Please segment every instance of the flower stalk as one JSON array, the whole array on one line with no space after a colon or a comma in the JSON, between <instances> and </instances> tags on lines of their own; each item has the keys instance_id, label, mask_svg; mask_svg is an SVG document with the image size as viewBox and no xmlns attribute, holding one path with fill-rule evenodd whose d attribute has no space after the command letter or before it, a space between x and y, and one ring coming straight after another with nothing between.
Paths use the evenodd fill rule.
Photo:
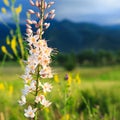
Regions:
<instances>
[{"instance_id":1,"label":"flower stalk","mask_svg":"<svg viewBox=\"0 0 120 120\"><path fill-rule=\"evenodd\" d=\"M43 37L44 31L49 27L50 23L45 23L46 19L52 17L50 16L54 14L50 12L48 13L47 14L47 18L45 15L46 9L50 8L50 6L54 4L54 2L46 3L45 0L36 0L36 2L34 2L31 0L30 0L30 4L33 6L38 8L39 10L39 12L35 12L34 10L30 9L29 8L29 13L37 16L38 21L34 20L27 19L27 25L26 23L27 28L26 30L27 34L27 38L26 40L28 44L29 48L29 55L27 61L25 61L26 65L25 72L25 74L21 76L23 79L25 83L24 89L22 91L22 95L21 100L18 101L20 105L28 106L26 107L28 108L23 111L25 111L24 115L29 119L34 120L38 120L37 116L38 117L41 110L50 106L51 104L51 102L50 101L46 99L47 95L47 93L50 93L52 88L52 85L48 82L43 82L42 79L47 78L52 78L53 76L53 74L50 66L51 60L51 55L53 51L53 49L49 47L48 48L47 42ZM25 103L27 103L27 96L30 94L34 95L33 99L33 102L29 104L29 106ZM33 24L34 26L35 24L36 32L33 32L31 25Z\"/></svg>"},{"instance_id":2,"label":"flower stalk","mask_svg":"<svg viewBox=\"0 0 120 120\"><path fill-rule=\"evenodd\" d=\"M40 26L40 39L42 39L42 35L43 27L44 15L44 0L41 0L41 20L42 22Z\"/></svg>"}]
</instances>

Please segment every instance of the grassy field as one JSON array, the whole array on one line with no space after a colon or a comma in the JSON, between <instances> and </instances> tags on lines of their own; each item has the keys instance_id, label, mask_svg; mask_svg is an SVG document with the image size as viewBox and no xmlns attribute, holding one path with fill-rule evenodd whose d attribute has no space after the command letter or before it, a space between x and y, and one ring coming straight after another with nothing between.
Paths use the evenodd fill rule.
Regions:
<instances>
[{"instance_id":1,"label":"grassy field","mask_svg":"<svg viewBox=\"0 0 120 120\"><path fill-rule=\"evenodd\" d=\"M51 101L53 102L51 107L42 111L40 116L40 120L94 120L120 120L120 70L120 66L114 66L110 67L86 68L77 68L73 71L70 73L66 72L64 69L60 68L54 68L54 70L57 74L57 78L51 80L50 80L54 87L50 96ZM3 67L0 68L0 120L25 120L25 118L23 112L23 108L19 106L17 101L20 97L21 93L21 89L23 88L23 81L24 80L20 79L20 76L23 72L19 66L17 64L11 63L12 64L7 64ZM71 81L68 81L64 80L65 74L69 74L70 80Z\"/></svg>"}]
</instances>

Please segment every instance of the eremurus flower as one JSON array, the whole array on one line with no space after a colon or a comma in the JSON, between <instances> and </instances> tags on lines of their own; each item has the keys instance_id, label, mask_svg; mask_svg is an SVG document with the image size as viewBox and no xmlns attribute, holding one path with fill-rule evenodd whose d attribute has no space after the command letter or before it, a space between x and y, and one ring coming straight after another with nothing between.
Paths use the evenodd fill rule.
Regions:
<instances>
[{"instance_id":1,"label":"eremurus flower","mask_svg":"<svg viewBox=\"0 0 120 120\"><path fill-rule=\"evenodd\" d=\"M44 1L46 0L37 0L34 2L33 0L29 0L31 5L38 8L39 10L40 11L35 11L31 9L28 10L28 13L36 16L38 20L33 20L27 19L26 22L27 22L26 27L27 27L26 31L27 35L26 42L28 43L29 55L27 61L25 62L26 64L25 73L20 77L24 80L25 86L24 84L24 88L22 91L23 96L22 94L21 100L18 101L20 105L24 105L28 107L28 109L25 109L25 114L24 114L27 118L31 118L36 120L37 116L37 114L35 113L39 112L40 108L37 108L38 104L42 104L40 105L44 107L49 107L51 104L51 102L45 98L48 96L44 96L44 93L50 93L52 88L52 85L47 82L41 82L41 79L48 78L52 78L53 76L52 70L50 66L51 60L51 56L53 49L48 47L47 42L43 37L44 31L49 28L50 25L51 24L46 22L46 19L53 19L55 15L55 9L51 10L50 12L46 12L47 9L51 7L54 3L55 2L50 2L48 3ZM27 101L27 97L29 94L33 95L33 103L30 103L26 104L28 100ZM32 26L34 25L36 29L35 31L33 31Z\"/></svg>"}]
</instances>

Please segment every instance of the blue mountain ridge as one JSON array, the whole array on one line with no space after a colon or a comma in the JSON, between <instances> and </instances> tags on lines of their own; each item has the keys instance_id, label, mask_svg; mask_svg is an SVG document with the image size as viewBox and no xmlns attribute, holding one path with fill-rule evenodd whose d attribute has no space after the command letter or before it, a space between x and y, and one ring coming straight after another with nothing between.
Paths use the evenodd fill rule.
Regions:
<instances>
[{"instance_id":1,"label":"blue mountain ridge","mask_svg":"<svg viewBox=\"0 0 120 120\"><path fill-rule=\"evenodd\" d=\"M54 20L54 21L51 22L51 26L50 27L45 33L45 38L49 41L48 43L50 47L57 48L58 51L63 52L72 52L70 51L78 52L82 50L89 49L97 50L101 49L114 51L112 50L119 50L120 48L120 25L110 26L101 26L96 24L88 23L75 23L67 20L59 21ZM9 29L5 26L2 24L0 24L0 46L3 45L5 45L5 41L6 35L10 34L9 33ZM21 27L22 35L25 36L25 31L26 27L23 23L19 26ZM9 26L13 29L15 29L16 28L14 24L9 24Z\"/></svg>"}]
</instances>

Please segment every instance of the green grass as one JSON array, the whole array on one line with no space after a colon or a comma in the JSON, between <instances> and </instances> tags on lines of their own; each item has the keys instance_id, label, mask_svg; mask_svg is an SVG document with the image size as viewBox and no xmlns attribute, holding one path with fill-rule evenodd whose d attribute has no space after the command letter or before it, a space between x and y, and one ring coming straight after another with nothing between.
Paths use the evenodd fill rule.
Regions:
<instances>
[{"instance_id":1,"label":"green grass","mask_svg":"<svg viewBox=\"0 0 120 120\"><path fill-rule=\"evenodd\" d=\"M61 82L57 83L53 81L55 80L50 80L54 86L51 94L50 97L53 103L49 111L47 110L42 111L41 115L40 116L40 120L66 120L68 119L64 117L66 116L70 116L71 117L67 120L119 120L120 118L120 95L119 97L120 89L120 66L111 66L113 67L109 67L87 68L77 68L73 71L70 73L72 78L72 82L71 86L67 87L67 81L64 80L64 77L67 72L62 68L54 68L55 72L58 73L59 81ZM21 93L21 89L23 88L23 80L18 77L23 73L23 72L19 66L13 63L7 63L4 67L0 68L0 83L4 84L5 89L0 89L0 101L0 116L4 116L5 120L25 120L25 118L23 114L23 108L19 106L17 102L20 97ZM76 74L80 74L81 82L79 85L75 80ZM13 91L9 89L11 85L13 87Z\"/></svg>"}]
</instances>

